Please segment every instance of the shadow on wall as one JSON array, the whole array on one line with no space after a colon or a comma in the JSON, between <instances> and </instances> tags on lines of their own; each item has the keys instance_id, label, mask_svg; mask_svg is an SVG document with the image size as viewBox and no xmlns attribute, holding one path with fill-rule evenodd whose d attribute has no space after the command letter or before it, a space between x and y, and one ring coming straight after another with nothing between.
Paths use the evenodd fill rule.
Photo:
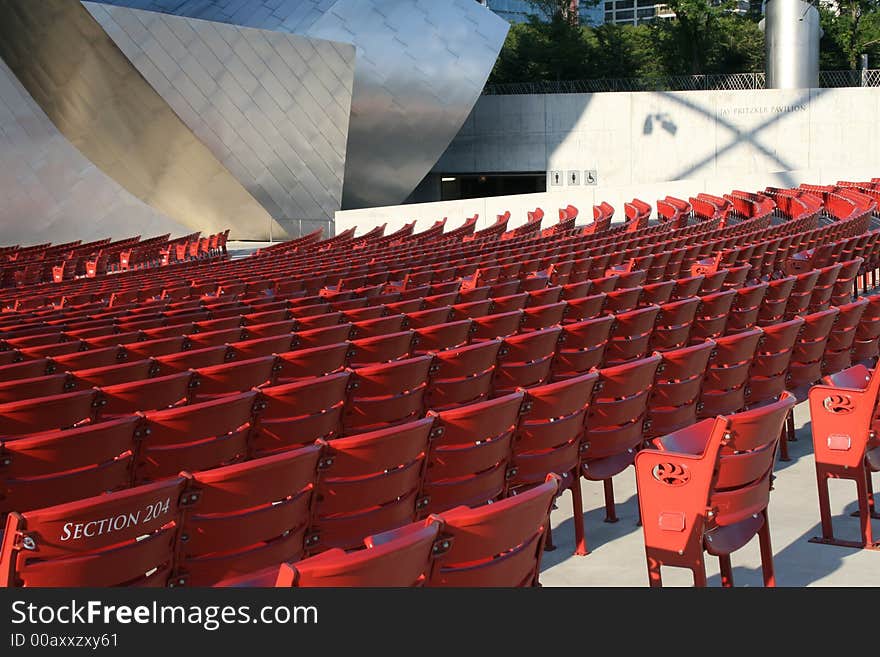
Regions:
<instances>
[{"instance_id":1,"label":"shadow on wall","mask_svg":"<svg viewBox=\"0 0 880 657\"><path fill-rule=\"evenodd\" d=\"M804 168L804 163L789 161L779 156L777 150L762 139L762 133L766 133L769 128L779 124L792 116L793 112L782 112L774 113L754 127L745 129L735 124L721 114L691 100L688 95L665 92L654 93L685 111L689 111L706 118L715 124L718 143L714 149L705 156L683 166L672 175L668 180L683 180L691 177L726 154L743 145L747 145L771 161L775 169L785 172ZM675 138L679 131L676 116L667 112L649 114L644 118L643 135L648 136L655 132L657 125L663 130ZM807 90L789 105L796 106L809 104L811 100L827 92L826 89ZM794 178L783 173L784 184L793 186L797 184ZM687 132L682 132L680 138L692 138ZM720 136L722 129L726 134L725 139Z\"/></svg>"}]
</instances>

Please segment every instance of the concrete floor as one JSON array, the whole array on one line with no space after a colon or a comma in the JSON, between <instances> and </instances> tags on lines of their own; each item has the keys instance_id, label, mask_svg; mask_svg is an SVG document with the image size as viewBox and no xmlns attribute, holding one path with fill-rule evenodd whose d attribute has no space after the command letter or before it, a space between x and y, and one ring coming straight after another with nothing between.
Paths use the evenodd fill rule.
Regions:
<instances>
[{"instance_id":1,"label":"concrete floor","mask_svg":"<svg viewBox=\"0 0 880 657\"><path fill-rule=\"evenodd\" d=\"M227 244L227 250L232 260L239 259L250 255L258 249L273 244L269 242L245 241L229 241ZM274 242L276 245L278 242Z\"/></svg>"},{"instance_id":2,"label":"concrete floor","mask_svg":"<svg viewBox=\"0 0 880 657\"><path fill-rule=\"evenodd\" d=\"M880 552L814 544L807 540L820 534L817 490L807 402L803 402L794 409L798 440L789 444L791 462L778 462L769 510L777 586L880 586ZM614 478L619 523L605 524L603 488L600 483L581 481L584 498L586 541L591 553L584 557L575 556L570 494L565 494L557 501L558 509L551 513L555 551L544 552L541 579L543 586L648 586L642 529L637 524L634 468ZM855 485L851 482L832 481L830 486L835 532L838 537L855 540L859 538L859 519L848 514L857 509ZM758 542L756 538L732 556L735 585L740 586L762 586ZM692 586L691 571L676 568L663 568L663 586ZM717 558L705 555L710 586L720 586ZM874 536L880 536L880 521L874 521Z\"/></svg>"}]
</instances>

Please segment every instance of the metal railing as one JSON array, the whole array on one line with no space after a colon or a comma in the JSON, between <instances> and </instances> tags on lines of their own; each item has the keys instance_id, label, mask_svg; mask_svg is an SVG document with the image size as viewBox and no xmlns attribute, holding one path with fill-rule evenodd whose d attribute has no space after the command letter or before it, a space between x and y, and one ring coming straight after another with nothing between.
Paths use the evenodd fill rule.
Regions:
<instances>
[{"instance_id":1,"label":"metal railing","mask_svg":"<svg viewBox=\"0 0 880 657\"><path fill-rule=\"evenodd\" d=\"M542 81L485 85L483 95L561 94L566 93L578 93L658 91L725 90L765 89L765 73L752 73L685 75L625 78L608 78L585 80ZM823 71L819 75L819 87L825 88L840 87L880 87L880 69Z\"/></svg>"}]
</instances>

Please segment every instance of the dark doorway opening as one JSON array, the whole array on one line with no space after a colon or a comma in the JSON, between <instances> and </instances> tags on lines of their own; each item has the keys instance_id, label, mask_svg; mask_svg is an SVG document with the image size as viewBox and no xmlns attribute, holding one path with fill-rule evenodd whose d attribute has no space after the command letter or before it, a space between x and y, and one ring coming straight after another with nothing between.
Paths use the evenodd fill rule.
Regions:
<instances>
[{"instance_id":1,"label":"dark doorway opening","mask_svg":"<svg viewBox=\"0 0 880 657\"><path fill-rule=\"evenodd\" d=\"M441 201L454 200L546 192L546 172L539 173L519 173L498 175L488 174L469 174L465 175L447 174L441 174Z\"/></svg>"}]
</instances>

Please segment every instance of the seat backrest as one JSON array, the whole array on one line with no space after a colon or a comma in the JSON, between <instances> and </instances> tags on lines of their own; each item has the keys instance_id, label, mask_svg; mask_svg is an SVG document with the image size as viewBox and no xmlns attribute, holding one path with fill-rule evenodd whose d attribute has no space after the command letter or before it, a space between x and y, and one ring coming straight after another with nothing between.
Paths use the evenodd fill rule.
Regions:
<instances>
[{"instance_id":1,"label":"seat backrest","mask_svg":"<svg viewBox=\"0 0 880 657\"><path fill-rule=\"evenodd\" d=\"M468 343L472 330L473 323L471 319L462 320L433 325L415 329L416 337L413 354L418 355L462 347Z\"/></svg>"},{"instance_id":2,"label":"seat backrest","mask_svg":"<svg viewBox=\"0 0 880 657\"><path fill-rule=\"evenodd\" d=\"M314 519L306 543L306 548L311 554L330 548L354 549L361 544L364 536L397 528L413 521L419 504L422 479L434 420L429 417L388 428L333 440L325 444L319 468Z\"/></svg>"},{"instance_id":3,"label":"seat backrest","mask_svg":"<svg viewBox=\"0 0 880 657\"><path fill-rule=\"evenodd\" d=\"M675 431L696 421L697 407L708 363L715 346L714 340L707 340L702 343L677 349L661 352L662 361L657 368L648 404L648 421L646 425L646 435L651 437Z\"/></svg>"},{"instance_id":4,"label":"seat backrest","mask_svg":"<svg viewBox=\"0 0 880 657\"><path fill-rule=\"evenodd\" d=\"M567 310L565 319L569 322L576 322L594 318L600 316L604 309L607 297L606 293L599 293L567 300Z\"/></svg>"},{"instance_id":5,"label":"seat backrest","mask_svg":"<svg viewBox=\"0 0 880 657\"><path fill-rule=\"evenodd\" d=\"M8 403L0 404L0 437L21 435L54 429L66 429L90 421L95 417L99 396L96 390L81 391Z\"/></svg>"},{"instance_id":6,"label":"seat backrest","mask_svg":"<svg viewBox=\"0 0 880 657\"><path fill-rule=\"evenodd\" d=\"M131 483L133 453L141 426L140 417L128 417L66 430L54 430L33 434L27 437L0 443L0 517L11 511L22 512L63 503L129 487Z\"/></svg>"},{"instance_id":7,"label":"seat backrest","mask_svg":"<svg viewBox=\"0 0 880 657\"><path fill-rule=\"evenodd\" d=\"M195 398L199 401L247 391L253 388L264 386L274 381L277 368L277 356L265 356L243 360L237 360L233 362L199 369L194 392Z\"/></svg>"},{"instance_id":8,"label":"seat backrest","mask_svg":"<svg viewBox=\"0 0 880 657\"><path fill-rule=\"evenodd\" d=\"M611 333L609 344L605 356L605 362L610 365L628 361L643 357L647 354L649 341L655 325L656 320L661 310L659 306L649 306L617 314Z\"/></svg>"},{"instance_id":9,"label":"seat backrest","mask_svg":"<svg viewBox=\"0 0 880 657\"><path fill-rule=\"evenodd\" d=\"M187 492L192 498L184 510L179 540L179 564L173 578L178 585L207 586L224 579L255 571L285 561L299 560L304 552L304 538L311 519L315 483L321 446L312 445L300 449L189 475L190 481Z\"/></svg>"},{"instance_id":10,"label":"seat backrest","mask_svg":"<svg viewBox=\"0 0 880 657\"><path fill-rule=\"evenodd\" d=\"M294 564L282 564L276 582L276 587L400 587L423 586L430 572L435 546L442 524L438 519L433 518L363 539L367 549L348 552L338 549L332 549Z\"/></svg>"},{"instance_id":11,"label":"seat backrest","mask_svg":"<svg viewBox=\"0 0 880 657\"><path fill-rule=\"evenodd\" d=\"M582 459L587 460L616 456L628 452L632 453L643 441L643 426L647 410L649 395L657 369L662 360L658 353L646 358L600 370L600 379L595 386L593 399L588 412Z\"/></svg>"},{"instance_id":12,"label":"seat backrest","mask_svg":"<svg viewBox=\"0 0 880 657\"><path fill-rule=\"evenodd\" d=\"M347 398L351 374L347 370L338 373L265 388L261 392L260 409L256 428L251 447L252 455L259 456L307 445L319 439L333 439L342 433L342 414Z\"/></svg>"},{"instance_id":13,"label":"seat backrest","mask_svg":"<svg viewBox=\"0 0 880 657\"><path fill-rule=\"evenodd\" d=\"M427 586L469 586L492 587L533 586L537 584L551 506L558 492L559 477L549 475L547 481L515 496L476 508L458 507L440 515L438 519L443 523L433 568Z\"/></svg>"},{"instance_id":14,"label":"seat backrest","mask_svg":"<svg viewBox=\"0 0 880 657\"><path fill-rule=\"evenodd\" d=\"M510 485L512 489L539 484L552 472L562 475L574 471L578 466L580 446L587 412L599 374L595 371L561 381L527 389L523 407L523 413L513 445L512 479Z\"/></svg>"},{"instance_id":15,"label":"seat backrest","mask_svg":"<svg viewBox=\"0 0 880 657\"><path fill-rule=\"evenodd\" d=\"M94 386L108 386L147 379L158 374L160 367L154 359L142 359L116 365L74 371L73 376L79 388Z\"/></svg>"},{"instance_id":16,"label":"seat backrest","mask_svg":"<svg viewBox=\"0 0 880 657\"><path fill-rule=\"evenodd\" d=\"M595 367L599 367L603 361L606 348L615 320L614 316L608 315L564 326L556 358L552 366L553 378L557 379L575 376L585 373Z\"/></svg>"},{"instance_id":17,"label":"seat backrest","mask_svg":"<svg viewBox=\"0 0 880 657\"><path fill-rule=\"evenodd\" d=\"M299 349L291 351L279 352L276 375L276 383L284 384L327 375L341 371L344 367L348 357L349 345L346 341L334 344L318 347Z\"/></svg>"},{"instance_id":18,"label":"seat backrest","mask_svg":"<svg viewBox=\"0 0 880 657\"><path fill-rule=\"evenodd\" d=\"M177 477L152 484L50 507L9 515L0 550L0 586L9 587L100 587L130 585L166 585L173 564L175 543L185 479Z\"/></svg>"},{"instance_id":19,"label":"seat backrest","mask_svg":"<svg viewBox=\"0 0 880 657\"><path fill-rule=\"evenodd\" d=\"M426 407L436 409L440 409L477 401L487 398L491 392L492 382L502 344L502 340L491 340L436 353L431 369L431 377L426 397Z\"/></svg>"},{"instance_id":20,"label":"seat backrest","mask_svg":"<svg viewBox=\"0 0 880 657\"><path fill-rule=\"evenodd\" d=\"M250 391L188 406L145 413L145 435L139 450L135 476L135 482L149 481L170 476L183 470L203 470L228 464L247 457L249 441L258 400L257 392Z\"/></svg>"},{"instance_id":21,"label":"seat backrest","mask_svg":"<svg viewBox=\"0 0 880 657\"><path fill-rule=\"evenodd\" d=\"M351 343L349 354L349 366L355 368L366 365L388 362L410 358L416 332L409 330L356 340Z\"/></svg>"},{"instance_id":22,"label":"seat backrest","mask_svg":"<svg viewBox=\"0 0 880 657\"><path fill-rule=\"evenodd\" d=\"M651 336L650 345L652 349L662 350L679 348L687 344L693 322L701 302L697 296L662 304Z\"/></svg>"},{"instance_id":23,"label":"seat backrest","mask_svg":"<svg viewBox=\"0 0 880 657\"><path fill-rule=\"evenodd\" d=\"M144 411L153 411L186 404L190 400L198 378L192 370L174 374L104 387L99 402L99 414L102 418L117 417Z\"/></svg>"},{"instance_id":24,"label":"seat backrest","mask_svg":"<svg viewBox=\"0 0 880 657\"><path fill-rule=\"evenodd\" d=\"M499 352L498 367L496 371L494 384L496 392L513 390L518 387L529 387L546 382L550 372L551 361L554 356L563 329L559 327L552 327L528 333L504 338L504 344Z\"/></svg>"},{"instance_id":25,"label":"seat backrest","mask_svg":"<svg viewBox=\"0 0 880 657\"><path fill-rule=\"evenodd\" d=\"M474 318L474 325L475 329L473 335L473 340L488 340L507 337L513 335L518 332L524 320L524 314L522 310L516 310L510 312L487 315L483 317Z\"/></svg>"},{"instance_id":26,"label":"seat backrest","mask_svg":"<svg viewBox=\"0 0 880 657\"><path fill-rule=\"evenodd\" d=\"M524 392L520 391L490 400L438 412L430 411L427 416L435 419L423 491L428 501L422 508L423 513L442 511L460 504L482 504L503 496L507 489L507 482L510 476L509 465L512 455L512 442L523 406Z\"/></svg>"},{"instance_id":27,"label":"seat backrest","mask_svg":"<svg viewBox=\"0 0 880 657\"><path fill-rule=\"evenodd\" d=\"M64 394L74 389L76 385L76 381L66 373L57 373L48 375L0 383L0 404L21 401L43 397Z\"/></svg>"},{"instance_id":28,"label":"seat backrest","mask_svg":"<svg viewBox=\"0 0 880 657\"><path fill-rule=\"evenodd\" d=\"M295 340L292 348L297 349L306 349L319 347L342 343L352 338L354 327L348 322L325 327L305 330L298 330L295 335Z\"/></svg>"},{"instance_id":29,"label":"seat backrest","mask_svg":"<svg viewBox=\"0 0 880 657\"><path fill-rule=\"evenodd\" d=\"M343 422L346 434L368 431L406 422L421 416L424 406L424 395L428 385L429 372L433 362L433 356L423 356L385 364L369 366L353 370L349 384L349 396L343 412Z\"/></svg>"},{"instance_id":30,"label":"seat backrest","mask_svg":"<svg viewBox=\"0 0 880 657\"><path fill-rule=\"evenodd\" d=\"M789 413L796 403L794 396L784 392L777 401L742 412L727 416L727 427L721 442L716 473L708 506L714 510L713 521L720 526L734 524L765 509L769 500L770 480L780 435Z\"/></svg>"}]
</instances>

